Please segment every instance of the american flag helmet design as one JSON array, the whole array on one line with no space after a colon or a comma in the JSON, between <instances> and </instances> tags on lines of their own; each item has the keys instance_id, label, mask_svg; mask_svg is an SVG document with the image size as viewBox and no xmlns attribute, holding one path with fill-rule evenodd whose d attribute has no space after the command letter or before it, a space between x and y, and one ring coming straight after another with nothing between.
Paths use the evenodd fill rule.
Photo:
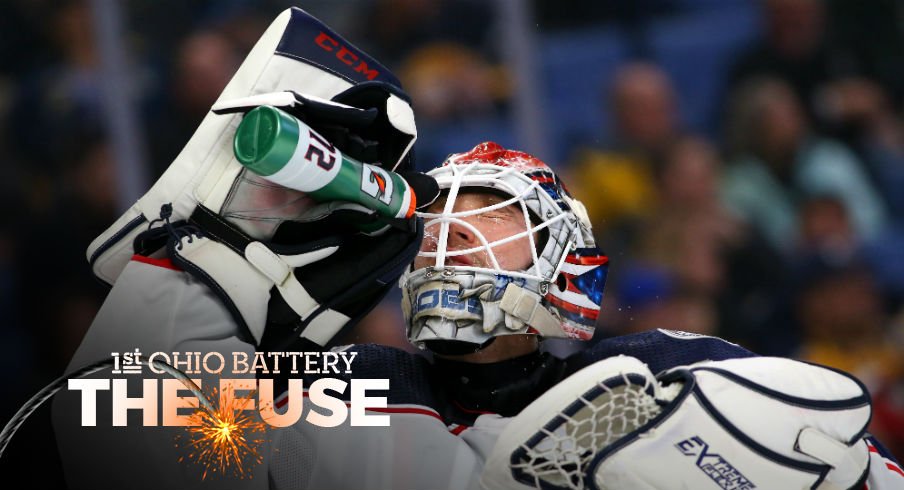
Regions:
<instances>
[{"instance_id":1,"label":"american flag helmet design","mask_svg":"<svg viewBox=\"0 0 904 490\"><path fill-rule=\"evenodd\" d=\"M464 153L453 154L439 167L427 173L436 179L447 198L441 211L419 213L425 222L425 234L433 237L435 250L422 250L420 254L431 262L431 266L417 270L410 270L399 280L403 291L403 309L409 324L409 338L416 344L433 339L455 340L480 344L494 336L517 333L532 333L547 337L560 337L587 340L591 338L599 313L608 267L608 257L596 247L585 207L571 196L555 172L538 158L523 152L506 149L494 142L485 142ZM513 204L523 211L525 232L493 241L480 234L472 248L454 250L446 246L450 227L477 213ZM528 240L531 245L532 263L524 270L507 270L499 265L498 246L515 239ZM472 192L476 188L501 196L502 201L477 210L453 211L455 200L463 188ZM517 314L514 308L505 306L515 300L530 306L531 301L547 312L540 315ZM486 254L488 263L472 264L453 258L475 253ZM503 297L514 284L518 293ZM438 315L455 322L441 322ZM502 308L505 314L490 310ZM442 301L450 296L454 301Z\"/></svg>"}]
</instances>

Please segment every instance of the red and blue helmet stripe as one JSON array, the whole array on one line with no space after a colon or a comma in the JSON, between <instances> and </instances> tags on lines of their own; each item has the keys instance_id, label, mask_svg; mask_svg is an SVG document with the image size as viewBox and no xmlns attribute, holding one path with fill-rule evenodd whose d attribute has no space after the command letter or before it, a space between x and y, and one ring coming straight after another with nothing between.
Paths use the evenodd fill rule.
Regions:
<instances>
[{"instance_id":1,"label":"red and blue helmet stripe","mask_svg":"<svg viewBox=\"0 0 904 490\"><path fill-rule=\"evenodd\" d=\"M565 263L554 286L558 291L550 291L545 297L548 305L556 309L563 319L570 323L580 331L585 331L588 337L592 335L592 331L598 317L608 271L609 258L596 247L578 248L566 256Z\"/></svg>"}]
</instances>

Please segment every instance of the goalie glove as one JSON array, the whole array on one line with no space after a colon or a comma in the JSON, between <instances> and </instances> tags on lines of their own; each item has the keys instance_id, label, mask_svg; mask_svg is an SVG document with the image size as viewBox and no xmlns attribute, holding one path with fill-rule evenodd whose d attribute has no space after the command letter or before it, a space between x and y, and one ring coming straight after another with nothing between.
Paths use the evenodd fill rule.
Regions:
<instances>
[{"instance_id":1,"label":"goalie glove","mask_svg":"<svg viewBox=\"0 0 904 490\"><path fill-rule=\"evenodd\" d=\"M166 235L168 255L176 265L204 282L222 301L235 319L245 340L263 350L287 350L298 338L305 339L307 348L326 347L341 330L351 327L375 306L395 283L399 275L417 253L423 233L422 222L416 219L386 220L363 206L335 201L314 206L294 220L281 223L271 240L263 241L254 239L203 206L199 206L186 223L164 227L170 229ZM153 233L140 236L135 246L139 249L154 241ZM375 225L380 228L373 232L360 231Z\"/></svg>"},{"instance_id":2,"label":"goalie glove","mask_svg":"<svg viewBox=\"0 0 904 490\"><path fill-rule=\"evenodd\" d=\"M632 357L620 356L595 363L561 382L519 414L501 435L480 480L485 488L604 489L803 489L852 489L862 485L868 474L868 450L862 438L872 412L866 388L853 377L831 369L786 359L763 357L699 363L691 366L677 368L654 377L645 364Z\"/></svg>"},{"instance_id":3,"label":"goalie glove","mask_svg":"<svg viewBox=\"0 0 904 490\"><path fill-rule=\"evenodd\" d=\"M331 100L323 99L313 94L303 94L292 90L263 94L217 102L212 108L212 112L219 115L246 113L257 107L266 105L280 108L303 121L343 153L361 162L376 162L387 169L402 170L410 168L412 163L411 148L414 144L416 133L413 113L405 94L392 85L376 82L362 82L333 96Z\"/></svg>"},{"instance_id":4,"label":"goalie glove","mask_svg":"<svg viewBox=\"0 0 904 490\"><path fill-rule=\"evenodd\" d=\"M206 283L226 305L238 325L243 340L259 347L266 343L274 348L300 336L324 348L342 327L351 326L385 294L417 251L422 234L417 221L380 220L370 209L337 203L317 204L304 193L276 185L245 169L233 155L234 136L242 114L261 104L277 105L318 130L329 142L321 143L370 165L383 167L382 173L407 171L416 134L413 112L398 80L391 72L304 11L294 8L282 12L262 36L183 150L149 192L89 246L88 255L96 276L112 285L132 255L160 254L162 246L177 265ZM427 206L438 193L435 182L420 174L406 174L419 203ZM346 218L351 225L336 224Z\"/></svg>"},{"instance_id":5,"label":"goalie glove","mask_svg":"<svg viewBox=\"0 0 904 490\"><path fill-rule=\"evenodd\" d=\"M166 221L174 223L187 220L199 205L223 217L254 239L268 240L282 221L298 216L311 204L292 192L278 192L257 176L250 176L233 155L233 138L244 111L270 101L293 111L347 154L365 163L378 164L389 170L404 172L410 163L410 150L416 138L413 112L397 78L378 62L353 46L321 22L300 9L292 8L280 14L262 35L185 147L150 190L89 246L87 255L95 276L112 286L136 250L132 245L139 234ZM164 205L170 208L168 217L160 215ZM427 203L426 196L417 196Z\"/></svg>"}]
</instances>

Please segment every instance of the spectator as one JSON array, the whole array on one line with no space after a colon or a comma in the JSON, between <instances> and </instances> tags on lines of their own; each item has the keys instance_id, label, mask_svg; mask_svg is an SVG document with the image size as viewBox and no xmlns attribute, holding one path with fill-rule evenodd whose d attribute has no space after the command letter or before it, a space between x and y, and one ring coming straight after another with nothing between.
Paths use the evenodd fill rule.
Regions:
<instances>
[{"instance_id":1,"label":"spectator","mask_svg":"<svg viewBox=\"0 0 904 490\"><path fill-rule=\"evenodd\" d=\"M418 49L405 59L399 72L400 77L418 111L419 122L437 122L490 116L502 107L510 92L507 77L503 68L493 66L478 53L456 42L432 43Z\"/></svg>"},{"instance_id":2,"label":"spectator","mask_svg":"<svg viewBox=\"0 0 904 490\"><path fill-rule=\"evenodd\" d=\"M667 146L656 168L656 194L659 198L657 208L640 228L634 249L637 255L670 268L683 288L712 297L725 285L725 271L722 256L725 249L741 240L743 231L739 222L727 213L718 199L718 178L721 164L713 147L703 139L691 136L684 136Z\"/></svg>"},{"instance_id":3,"label":"spectator","mask_svg":"<svg viewBox=\"0 0 904 490\"><path fill-rule=\"evenodd\" d=\"M796 313L805 338L798 356L805 360L834 367L852 373L865 383L873 395L875 418L869 429L895 451L904 449L904 433L893 429L904 420L904 407L891 396L892 392L902 390L901 381L904 374L904 363L900 354L904 348L899 339L891 334L888 315L884 312L882 297L876 286L869 269L855 261L834 262L817 257L802 264L799 274L800 285L796 296Z\"/></svg>"},{"instance_id":4,"label":"spectator","mask_svg":"<svg viewBox=\"0 0 904 490\"><path fill-rule=\"evenodd\" d=\"M817 254L842 260L847 260L857 253L859 244L843 202L837 197L829 195L811 197L802 204L800 212L800 220L799 255Z\"/></svg>"},{"instance_id":5,"label":"spectator","mask_svg":"<svg viewBox=\"0 0 904 490\"><path fill-rule=\"evenodd\" d=\"M23 75L16 99L12 104L10 120L16 122L8 126L12 140L17 142L16 152L25 160L40 161L41 165L24 165L30 177L43 180L42 185L53 185L49 180L59 173L67 159L68 139L75 129L88 126L99 127L101 123L102 80L99 65L100 61L94 43L92 18L88 2L81 0L66 0L49 12L47 23L52 26L46 34L55 52L54 60Z\"/></svg>"},{"instance_id":6,"label":"spectator","mask_svg":"<svg viewBox=\"0 0 904 490\"><path fill-rule=\"evenodd\" d=\"M184 39L178 49L173 66L173 74L167 92L168 96L150 123L152 138L151 153L156 174L162 173L182 149L233 75L241 62L240 54L231 40L218 30L199 31Z\"/></svg>"},{"instance_id":7,"label":"spectator","mask_svg":"<svg viewBox=\"0 0 904 490\"><path fill-rule=\"evenodd\" d=\"M900 2L882 0L870 2L856 2L821 0L762 0L762 10L765 27L764 38L739 57L733 66L730 75L731 85L735 87L750 78L760 76L775 76L789 83L818 127L823 129L823 112L821 90L825 85L849 78L870 77L899 99L901 82L904 76L900 61L904 55L901 30L895 21L902 13Z\"/></svg>"},{"instance_id":8,"label":"spectator","mask_svg":"<svg viewBox=\"0 0 904 490\"><path fill-rule=\"evenodd\" d=\"M898 225L904 225L904 195L899 191L904 185L904 124L894 110L892 99L881 85L867 78L847 78L825 85L819 93L819 105L822 116L833 133L843 138L860 156L867 165L867 169L889 208Z\"/></svg>"},{"instance_id":9,"label":"spectator","mask_svg":"<svg viewBox=\"0 0 904 490\"><path fill-rule=\"evenodd\" d=\"M115 171L106 138L95 134L84 134L80 145L71 147L71 160L60 180L61 184L54 189L53 203L50 212L45 215L33 216L21 239L19 262L29 264L28 273L20 275L20 287L21 309L30 313L21 318L27 332L42 332L40 341L49 354L42 364L47 376L57 375L64 368L66 361L74 352L105 296L106 289L92 277L84 255L84 248L116 218Z\"/></svg>"},{"instance_id":10,"label":"spectator","mask_svg":"<svg viewBox=\"0 0 904 490\"><path fill-rule=\"evenodd\" d=\"M655 167L656 192L659 202L653 213L639 226L630 249L634 259L651 266L663 268L675 283L675 300L686 305L693 303L696 311L712 310L711 326L706 329L768 351L771 347L758 341L765 329L775 327L780 323L776 317L779 307L777 291L782 279L782 264L763 247L761 239L750 229L728 212L719 199L719 179L722 169L721 159L712 144L697 136L681 136L666 147ZM663 295L663 301L671 301L672 297Z\"/></svg>"},{"instance_id":11,"label":"spectator","mask_svg":"<svg viewBox=\"0 0 904 490\"><path fill-rule=\"evenodd\" d=\"M655 207L656 199L654 189L652 163L678 133L679 123L674 89L666 73L658 66L644 62L634 62L621 67L616 74L610 94L615 129L614 140L604 149L584 149L578 152L572 163L571 178L568 179L577 198L583 200L600 231L617 227L649 215Z\"/></svg>"},{"instance_id":12,"label":"spectator","mask_svg":"<svg viewBox=\"0 0 904 490\"><path fill-rule=\"evenodd\" d=\"M496 55L489 48L489 35L492 30L486 27L493 24L493 8L486 3L473 0L378 0L373 2L368 12L360 17L360 25L356 31L362 34L366 51L391 69L395 69L418 47L437 42L454 42L490 58Z\"/></svg>"},{"instance_id":13,"label":"spectator","mask_svg":"<svg viewBox=\"0 0 904 490\"><path fill-rule=\"evenodd\" d=\"M735 87L754 77L773 76L787 81L799 99L803 101L808 111L813 114L813 97L819 86L837 74L841 69L837 64L840 60L833 58L826 44L826 9L824 0L762 0L765 29L764 38L739 57L730 74L731 85Z\"/></svg>"},{"instance_id":14,"label":"spectator","mask_svg":"<svg viewBox=\"0 0 904 490\"><path fill-rule=\"evenodd\" d=\"M729 208L762 233L776 250L789 253L797 239L797 208L804 199L817 195L832 195L841 199L851 215L855 231L860 239L868 240L875 237L884 228L886 217L882 201L855 155L841 144L820 137L812 133L798 99L787 83L775 78L756 78L742 85L733 95L727 126L729 148L733 159L726 172L723 184L724 199Z\"/></svg>"},{"instance_id":15,"label":"spectator","mask_svg":"<svg viewBox=\"0 0 904 490\"><path fill-rule=\"evenodd\" d=\"M624 66L616 73L611 94L611 100L614 112L617 142L616 146L639 150L649 156L657 154L676 135L679 125L675 91L667 74L659 67L653 64L644 62L635 62Z\"/></svg>"}]
</instances>

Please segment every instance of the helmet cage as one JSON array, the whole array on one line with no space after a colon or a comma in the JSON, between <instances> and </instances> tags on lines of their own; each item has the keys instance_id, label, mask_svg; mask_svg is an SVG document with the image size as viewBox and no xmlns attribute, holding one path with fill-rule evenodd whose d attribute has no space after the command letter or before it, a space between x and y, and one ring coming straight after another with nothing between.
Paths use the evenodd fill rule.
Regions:
<instances>
[{"instance_id":1,"label":"helmet cage","mask_svg":"<svg viewBox=\"0 0 904 490\"><path fill-rule=\"evenodd\" d=\"M432 264L415 270L412 266L400 279L409 340L423 349L430 341L441 340L471 343L477 348L496 336L527 333L547 337L590 339L596 322L607 272L608 259L595 245L586 211L581 203L570 196L556 175L547 165L528 154L506 150L494 143L483 143L468 153L452 155L442 166L428 172L448 195L441 212L419 212L418 216L424 219L425 236L434 235L436 250L420 250L419 256L432 259ZM524 230L490 241L468 218L515 204L522 211ZM526 238L530 245L531 263L522 270L507 270L494 249L504 244ZM476 189L504 196L502 200L474 209L455 211L455 203L463 189ZM473 234L473 242L449 251L450 228L453 224ZM452 261L456 256L485 253L488 258L472 266L468 260Z\"/></svg>"},{"instance_id":2,"label":"helmet cage","mask_svg":"<svg viewBox=\"0 0 904 490\"><path fill-rule=\"evenodd\" d=\"M539 181L535 180L514 168L490 164L471 164L465 165L449 164L431 173L442 189L449 189L443 213L418 213L425 221L425 234L429 234L439 226L436 252L422 251L418 254L425 257L435 258L433 269L447 269L505 275L541 282L554 281L564 261L569 244L575 244L580 230L575 216L565 212L549 193L542 188ZM521 232L490 242L478 228L462 219L513 205L518 205L523 215L525 230ZM523 271L506 270L501 267L493 247L527 237L533 259L531 266ZM498 203L472 210L453 212L455 202L462 187L495 190L511 197ZM448 250L449 224L457 224L474 234L480 245L460 250ZM486 252L492 267L456 265L446 265L446 258L482 252ZM545 230L548 237L542 248L537 246L536 234Z\"/></svg>"}]
</instances>

